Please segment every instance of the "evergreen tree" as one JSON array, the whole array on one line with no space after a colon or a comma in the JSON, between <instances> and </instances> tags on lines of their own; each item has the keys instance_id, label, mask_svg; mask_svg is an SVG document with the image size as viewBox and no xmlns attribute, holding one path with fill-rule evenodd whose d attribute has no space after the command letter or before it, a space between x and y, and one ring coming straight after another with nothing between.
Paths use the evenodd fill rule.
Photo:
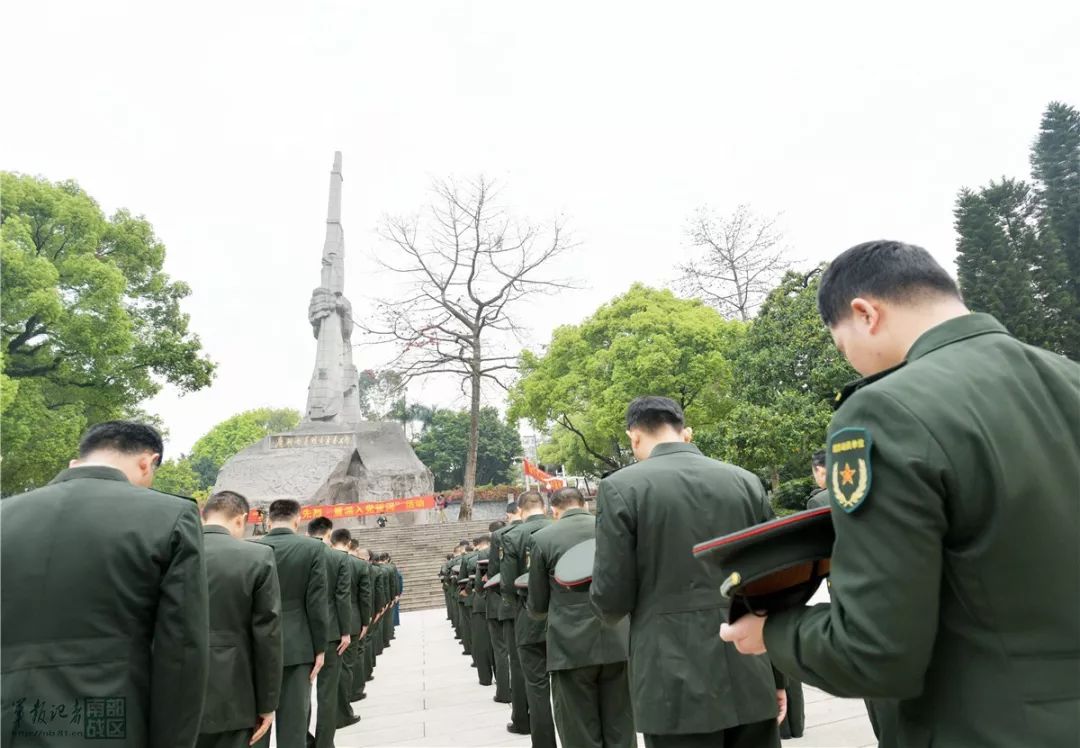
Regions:
<instances>
[{"instance_id":1,"label":"evergreen tree","mask_svg":"<svg viewBox=\"0 0 1080 748\"><path fill-rule=\"evenodd\" d=\"M993 314L1019 339L1080 360L1080 115L1075 108L1053 102L1044 114L1040 134L1033 147L1031 157L1034 185L1007 178L976 190L962 189L955 208L959 283L969 308Z\"/></svg>"},{"instance_id":2,"label":"evergreen tree","mask_svg":"<svg viewBox=\"0 0 1080 748\"><path fill-rule=\"evenodd\" d=\"M1031 154L1032 173L1035 180L1035 194L1040 210L1040 246L1035 268L1036 280L1041 300L1048 312L1048 347L1064 353L1074 359L1080 359L1080 110L1055 101L1050 104L1043 117L1039 134Z\"/></svg>"}]
</instances>

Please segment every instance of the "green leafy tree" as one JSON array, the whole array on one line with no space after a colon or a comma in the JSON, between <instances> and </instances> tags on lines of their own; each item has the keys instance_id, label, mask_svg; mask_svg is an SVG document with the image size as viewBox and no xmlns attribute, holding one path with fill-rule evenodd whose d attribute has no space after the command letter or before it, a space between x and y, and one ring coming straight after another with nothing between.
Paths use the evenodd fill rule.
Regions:
<instances>
[{"instance_id":1,"label":"green leafy tree","mask_svg":"<svg viewBox=\"0 0 1080 748\"><path fill-rule=\"evenodd\" d=\"M958 278L965 300L971 309L993 314L1019 339L1080 360L1080 114L1074 108L1055 103L1044 114L1041 130L1030 155L1035 184L1007 178L976 190L961 189L955 209Z\"/></svg>"},{"instance_id":2,"label":"green leafy tree","mask_svg":"<svg viewBox=\"0 0 1080 748\"><path fill-rule=\"evenodd\" d=\"M190 458L183 457L164 461L155 472L153 488L163 492L177 495L200 498L199 494L205 491L198 473L193 469Z\"/></svg>"},{"instance_id":3,"label":"green leafy tree","mask_svg":"<svg viewBox=\"0 0 1080 748\"><path fill-rule=\"evenodd\" d=\"M543 356L524 352L521 361L522 376L510 393L511 418L527 418L538 430L553 432L553 441L543 450L544 461L563 464L568 471L595 474L625 465L632 460L625 432L625 411L629 402L643 394L668 396L679 402L695 430L720 423L733 404L730 398L732 375L730 357L746 327L743 323L724 320L717 311L696 300L680 299L667 290L656 290L636 283L627 293L604 305L579 325L557 328Z\"/></svg>"},{"instance_id":4,"label":"green leafy tree","mask_svg":"<svg viewBox=\"0 0 1080 748\"><path fill-rule=\"evenodd\" d=\"M188 330L188 317L179 306L191 289L162 272L165 250L149 222L122 209L107 218L94 200L73 181L52 183L42 179L5 172L0 174L3 201L0 210L0 291L4 386L2 491L7 495L44 484L73 456L79 435L89 424L137 413L138 404L156 393L165 381L186 392L208 386L215 367L202 353L199 338Z\"/></svg>"},{"instance_id":5,"label":"green leafy tree","mask_svg":"<svg viewBox=\"0 0 1080 748\"><path fill-rule=\"evenodd\" d=\"M436 490L442 491L461 486L464 481L469 442L470 412L466 410L437 410L415 445L416 454L434 474ZM512 482L516 476L512 460L522 452L519 433L515 425L500 418L497 410L490 406L481 408L476 480L478 485L504 484Z\"/></svg>"},{"instance_id":6,"label":"green leafy tree","mask_svg":"<svg viewBox=\"0 0 1080 748\"><path fill-rule=\"evenodd\" d=\"M300 420L300 413L293 409L260 408L240 413L217 424L193 445L190 456L190 467L199 477L199 486L204 489L212 487L223 464L241 450L256 443L266 436L295 428Z\"/></svg>"},{"instance_id":7,"label":"green leafy tree","mask_svg":"<svg viewBox=\"0 0 1080 748\"><path fill-rule=\"evenodd\" d=\"M381 420L394 417L394 411L398 404L405 405L400 397L403 391L404 383L402 375L397 371L390 369L382 370L365 370L360 373L358 390L360 399L361 415L368 420Z\"/></svg>"},{"instance_id":8,"label":"green leafy tree","mask_svg":"<svg viewBox=\"0 0 1080 748\"><path fill-rule=\"evenodd\" d=\"M837 351L817 311L816 300L822 266L805 273L787 271L779 285L770 292L733 355L733 395L736 405L714 429L695 431L695 440L706 453L718 456L762 475L776 490L783 479L804 477L809 470L812 453L824 443L833 400L840 387L857 376Z\"/></svg>"}]
</instances>

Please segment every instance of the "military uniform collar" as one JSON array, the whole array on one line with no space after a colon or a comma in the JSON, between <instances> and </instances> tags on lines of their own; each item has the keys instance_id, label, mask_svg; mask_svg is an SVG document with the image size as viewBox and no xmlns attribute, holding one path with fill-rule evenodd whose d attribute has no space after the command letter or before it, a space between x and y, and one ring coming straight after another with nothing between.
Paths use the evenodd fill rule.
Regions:
<instances>
[{"instance_id":1,"label":"military uniform collar","mask_svg":"<svg viewBox=\"0 0 1080 748\"><path fill-rule=\"evenodd\" d=\"M203 534L230 534L227 528L217 525L208 524L203 526Z\"/></svg>"},{"instance_id":2,"label":"military uniform collar","mask_svg":"<svg viewBox=\"0 0 1080 748\"><path fill-rule=\"evenodd\" d=\"M68 468L60 472L49 484L55 484L77 479L95 479L112 480L124 482L129 482L125 474L117 468L101 465L89 465Z\"/></svg>"},{"instance_id":3,"label":"military uniform collar","mask_svg":"<svg viewBox=\"0 0 1080 748\"><path fill-rule=\"evenodd\" d=\"M991 315L980 313L971 313L944 322L923 333L913 344L904 361L898 365L845 385L837 395L833 404L835 410L853 394L860 389L879 380L929 353L956 342L985 334L996 333L1008 334L1007 329Z\"/></svg>"},{"instance_id":4,"label":"military uniform collar","mask_svg":"<svg viewBox=\"0 0 1080 748\"><path fill-rule=\"evenodd\" d=\"M991 315L980 313L971 313L944 322L923 333L912 346L907 355L906 360L912 362L933 351L956 342L985 334L996 333L1008 334L1006 328Z\"/></svg>"},{"instance_id":5,"label":"military uniform collar","mask_svg":"<svg viewBox=\"0 0 1080 748\"><path fill-rule=\"evenodd\" d=\"M265 534L270 535L283 535L288 534L293 535L297 534L291 529L289 528L274 528Z\"/></svg>"},{"instance_id":6,"label":"military uniform collar","mask_svg":"<svg viewBox=\"0 0 1080 748\"><path fill-rule=\"evenodd\" d=\"M580 507L576 507L565 511L561 516L561 518L565 518L571 516L586 514L589 512L584 508Z\"/></svg>"},{"instance_id":7,"label":"military uniform collar","mask_svg":"<svg viewBox=\"0 0 1080 748\"><path fill-rule=\"evenodd\" d=\"M882 378L906 365L907 361L903 361L898 365L869 376L847 384L838 392L832 404L834 409L838 409L849 397L862 388Z\"/></svg>"},{"instance_id":8,"label":"military uniform collar","mask_svg":"<svg viewBox=\"0 0 1080 748\"><path fill-rule=\"evenodd\" d=\"M656 445L650 454L649 459L677 453L689 453L701 455L700 451L695 445L683 442L664 442Z\"/></svg>"},{"instance_id":9,"label":"military uniform collar","mask_svg":"<svg viewBox=\"0 0 1080 748\"><path fill-rule=\"evenodd\" d=\"M528 523L537 520L547 519L547 517L544 513L532 515L522 521L525 523Z\"/></svg>"}]
</instances>

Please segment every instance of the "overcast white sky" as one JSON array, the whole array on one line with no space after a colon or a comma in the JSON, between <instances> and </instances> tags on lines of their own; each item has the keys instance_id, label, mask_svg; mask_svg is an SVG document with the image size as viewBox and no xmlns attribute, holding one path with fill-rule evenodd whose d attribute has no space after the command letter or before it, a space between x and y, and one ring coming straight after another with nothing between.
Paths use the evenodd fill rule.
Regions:
<instances>
[{"instance_id":1,"label":"overcast white sky","mask_svg":"<svg viewBox=\"0 0 1080 748\"><path fill-rule=\"evenodd\" d=\"M303 408L316 345L305 317L309 296L318 279L332 151L343 150L347 294L361 310L378 282L370 260L380 215L419 210L433 177L487 175L498 178L516 212L540 220L564 213L582 246L566 271L587 281L589 289L533 304L520 316L540 346L557 324L577 322L636 280L659 285L673 278L673 262L685 255L684 220L702 202L726 212L742 201L765 213L783 211L787 241L806 263L828 258L858 241L888 236L922 244L953 269L952 205L958 189L1005 175L1028 176L1027 153L1045 104L1056 98L1080 105L1080 2L1031 2L829 3L612 2L192 1L181 3L35 0L6 7L1 168L78 181L110 212L121 205L149 218L168 247L167 270L194 289L184 308L219 369L211 388L182 398L168 388L148 405L167 422L173 456L226 416L263 405ZM412 399L453 405L453 387L435 382L413 388ZM361 369L382 363L361 349Z\"/></svg>"}]
</instances>

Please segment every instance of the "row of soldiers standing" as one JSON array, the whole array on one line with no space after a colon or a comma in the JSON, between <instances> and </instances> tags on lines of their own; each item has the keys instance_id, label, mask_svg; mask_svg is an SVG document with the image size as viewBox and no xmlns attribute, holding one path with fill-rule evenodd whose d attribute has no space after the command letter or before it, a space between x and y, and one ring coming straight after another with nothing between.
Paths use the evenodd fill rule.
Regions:
<instances>
[{"instance_id":1,"label":"row of soldiers standing","mask_svg":"<svg viewBox=\"0 0 1080 748\"><path fill-rule=\"evenodd\" d=\"M365 684L372 679L377 658L394 638L394 608L402 591L401 576L386 552L369 553L344 529L334 530L332 521L321 516L307 523L308 540L298 536L300 507L295 501L283 500L272 503L269 509L270 532L256 541L272 548L280 578L285 656L278 712L278 746L333 746L335 731L360 721L351 704L365 698ZM311 681L317 677L316 729L314 736L309 735ZM322 653L317 652L314 641L328 641ZM325 623L318 613L326 609ZM310 539L318 540L320 545L310 544ZM319 599L324 597L327 605L320 605ZM320 555L323 574L319 574Z\"/></svg>"},{"instance_id":2,"label":"row of soldiers standing","mask_svg":"<svg viewBox=\"0 0 1080 748\"><path fill-rule=\"evenodd\" d=\"M636 745L627 674L628 621L607 626L590 608L588 587L572 588L553 582L554 567L569 549L595 536L595 517L587 511L585 499L576 488L565 488L552 495L550 518L541 494L528 490L506 508L507 520L492 522L488 534L458 544L441 569L448 616L466 655L471 657L481 686L497 685L493 701L511 704L510 734L529 734L534 748L556 748L556 729L564 746L622 748ZM528 572L528 586L517 581Z\"/></svg>"},{"instance_id":3,"label":"row of soldiers standing","mask_svg":"<svg viewBox=\"0 0 1080 748\"><path fill-rule=\"evenodd\" d=\"M274 501L268 509L269 533L244 541L249 505L245 497L229 490L213 494L199 511L194 501L150 490L162 452L162 437L152 426L118 420L93 426L81 440L78 457L49 486L2 500L2 666L0 745L82 745L86 739L109 739L125 745L165 746L170 748L268 746L272 727L280 748L333 747L336 730L359 721L351 704L363 698L379 655L394 638L394 607L402 592L401 577L386 553L369 553L328 519L316 518L300 533L300 504L291 500ZM310 734L313 685L318 696L314 735Z\"/></svg>"}]
</instances>

